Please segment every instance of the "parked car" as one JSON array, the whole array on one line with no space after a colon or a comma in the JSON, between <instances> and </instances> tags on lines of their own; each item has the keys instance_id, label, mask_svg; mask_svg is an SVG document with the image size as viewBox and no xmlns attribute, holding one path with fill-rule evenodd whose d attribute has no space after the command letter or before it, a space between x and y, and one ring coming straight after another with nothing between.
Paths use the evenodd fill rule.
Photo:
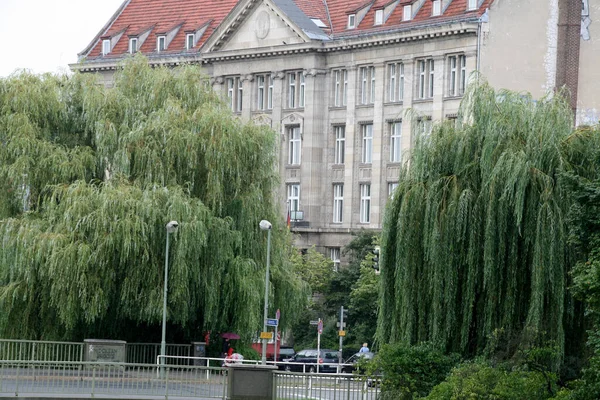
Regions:
<instances>
[{"instance_id":1,"label":"parked car","mask_svg":"<svg viewBox=\"0 0 600 400\"><path fill-rule=\"evenodd\" d=\"M277 349L278 356L276 361L280 362L290 358L294 356L295 354L293 347L288 347L284 346L282 347ZM268 362L269 361L273 361L274 357L272 353L267 357Z\"/></svg>"},{"instance_id":2,"label":"parked car","mask_svg":"<svg viewBox=\"0 0 600 400\"><path fill-rule=\"evenodd\" d=\"M353 355L347 359L347 360L343 363L347 365L344 365L341 370L342 373L352 373L357 370L357 364L362 360L368 361L372 360L376 353L370 352L360 352Z\"/></svg>"},{"instance_id":3,"label":"parked car","mask_svg":"<svg viewBox=\"0 0 600 400\"><path fill-rule=\"evenodd\" d=\"M279 369L282 370L300 372L317 372L317 364L319 372L337 372L337 364L339 360L339 355L338 351L326 349L320 349L320 356L316 349L306 349L299 352L292 357L287 359L284 359L282 364L279 364Z\"/></svg>"}]
</instances>

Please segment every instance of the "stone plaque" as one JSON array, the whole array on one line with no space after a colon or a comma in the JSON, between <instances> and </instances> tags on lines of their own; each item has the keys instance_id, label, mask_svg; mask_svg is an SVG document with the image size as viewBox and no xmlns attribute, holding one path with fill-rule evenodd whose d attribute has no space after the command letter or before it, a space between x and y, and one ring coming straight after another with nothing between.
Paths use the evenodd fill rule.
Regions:
<instances>
[{"instance_id":1,"label":"stone plaque","mask_svg":"<svg viewBox=\"0 0 600 400\"><path fill-rule=\"evenodd\" d=\"M85 361L92 362L124 363L126 360L126 341L111 340L87 339L84 340L85 346Z\"/></svg>"},{"instance_id":2,"label":"stone plaque","mask_svg":"<svg viewBox=\"0 0 600 400\"><path fill-rule=\"evenodd\" d=\"M262 39L266 38L270 30L270 17L267 11L261 11L256 18L255 23L255 34L258 39Z\"/></svg>"}]
</instances>

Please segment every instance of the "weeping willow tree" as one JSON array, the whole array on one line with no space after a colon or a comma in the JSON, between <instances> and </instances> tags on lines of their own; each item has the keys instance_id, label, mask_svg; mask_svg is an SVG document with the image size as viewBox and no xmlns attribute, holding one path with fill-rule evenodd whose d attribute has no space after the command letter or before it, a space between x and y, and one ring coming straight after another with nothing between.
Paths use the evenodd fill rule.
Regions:
<instances>
[{"instance_id":1,"label":"weeping willow tree","mask_svg":"<svg viewBox=\"0 0 600 400\"><path fill-rule=\"evenodd\" d=\"M0 243L0 336L5 337L55 339L77 339L94 336L135 339L150 331L145 337L157 339L162 316L162 296L166 234L165 224L172 219L181 223L178 233L170 235L168 298L168 320L175 331L187 332L188 338L198 337L203 330L232 330L248 336L261 326L267 236L257 228L261 219L269 219L274 225L270 302L291 320L306 301L306 286L296 277L288 260L289 237L278 221L279 214L273 196L277 183L275 172L275 134L266 128L240 123L220 101L197 66L176 69L150 68L142 57L127 63L115 76L115 88L99 86L94 76L75 73L74 77L38 76L22 73L0 80Z\"/></svg>"},{"instance_id":2,"label":"weeping willow tree","mask_svg":"<svg viewBox=\"0 0 600 400\"><path fill-rule=\"evenodd\" d=\"M513 350L525 341L529 343L552 343L563 355L566 337L576 329L582 315L568 293L568 273L573 264L573 253L568 244L567 214L572 200L563 178L565 171L584 168L585 160L589 160L588 148L572 129L572 115L562 95L533 102L531 97L505 91L496 92L487 85L472 88L463 101L458 125L446 124L436 127L429 138L418 140L408 162L401 172L399 185L386 211L382 238L380 307L377 335L380 343L402 341L411 343L430 341L449 351L470 355L496 351L499 336L505 338L506 350Z\"/></svg>"}]
</instances>

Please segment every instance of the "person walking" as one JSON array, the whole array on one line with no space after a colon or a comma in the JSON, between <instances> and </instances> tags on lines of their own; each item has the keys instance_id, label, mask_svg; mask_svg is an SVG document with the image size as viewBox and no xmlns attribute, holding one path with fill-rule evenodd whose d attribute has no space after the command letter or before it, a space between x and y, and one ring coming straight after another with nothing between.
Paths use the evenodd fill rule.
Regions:
<instances>
[{"instance_id":1,"label":"person walking","mask_svg":"<svg viewBox=\"0 0 600 400\"><path fill-rule=\"evenodd\" d=\"M359 353L363 353L370 352L370 348L369 350L368 345L367 343L363 343L363 344L360 350L359 349Z\"/></svg>"}]
</instances>

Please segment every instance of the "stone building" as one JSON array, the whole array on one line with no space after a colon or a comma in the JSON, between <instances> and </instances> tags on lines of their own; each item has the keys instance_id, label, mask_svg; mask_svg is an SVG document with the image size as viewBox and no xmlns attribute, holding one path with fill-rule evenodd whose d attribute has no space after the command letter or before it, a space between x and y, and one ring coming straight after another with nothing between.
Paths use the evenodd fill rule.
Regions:
<instances>
[{"instance_id":1,"label":"stone building","mask_svg":"<svg viewBox=\"0 0 600 400\"><path fill-rule=\"evenodd\" d=\"M494 86L533 93L536 98L566 84L572 95L578 123L598 122L600 103L593 84L600 55L600 31L594 36L591 21L600 14L600 5L589 6L588 0L541 0L533 2L511 0L127 0L80 55L80 63L70 66L75 70L97 73L109 85L118 62L136 52L143 52L152 64L174 66L184 63L200 63L211 78L214 89L227 100L233 112L241 118L270 126L279 133L279 170L282 182L279 193L283 219L289 212L298 247L315 246L339 263L341 248L351 240L350 232L361 229L380 230L385 203L397 185L400 167L418 136L428 134L432 123L455 118L471 72L479 70ZM416 117L407 119L405 111L411 109Z\"/></svg>"}]
</instances>

